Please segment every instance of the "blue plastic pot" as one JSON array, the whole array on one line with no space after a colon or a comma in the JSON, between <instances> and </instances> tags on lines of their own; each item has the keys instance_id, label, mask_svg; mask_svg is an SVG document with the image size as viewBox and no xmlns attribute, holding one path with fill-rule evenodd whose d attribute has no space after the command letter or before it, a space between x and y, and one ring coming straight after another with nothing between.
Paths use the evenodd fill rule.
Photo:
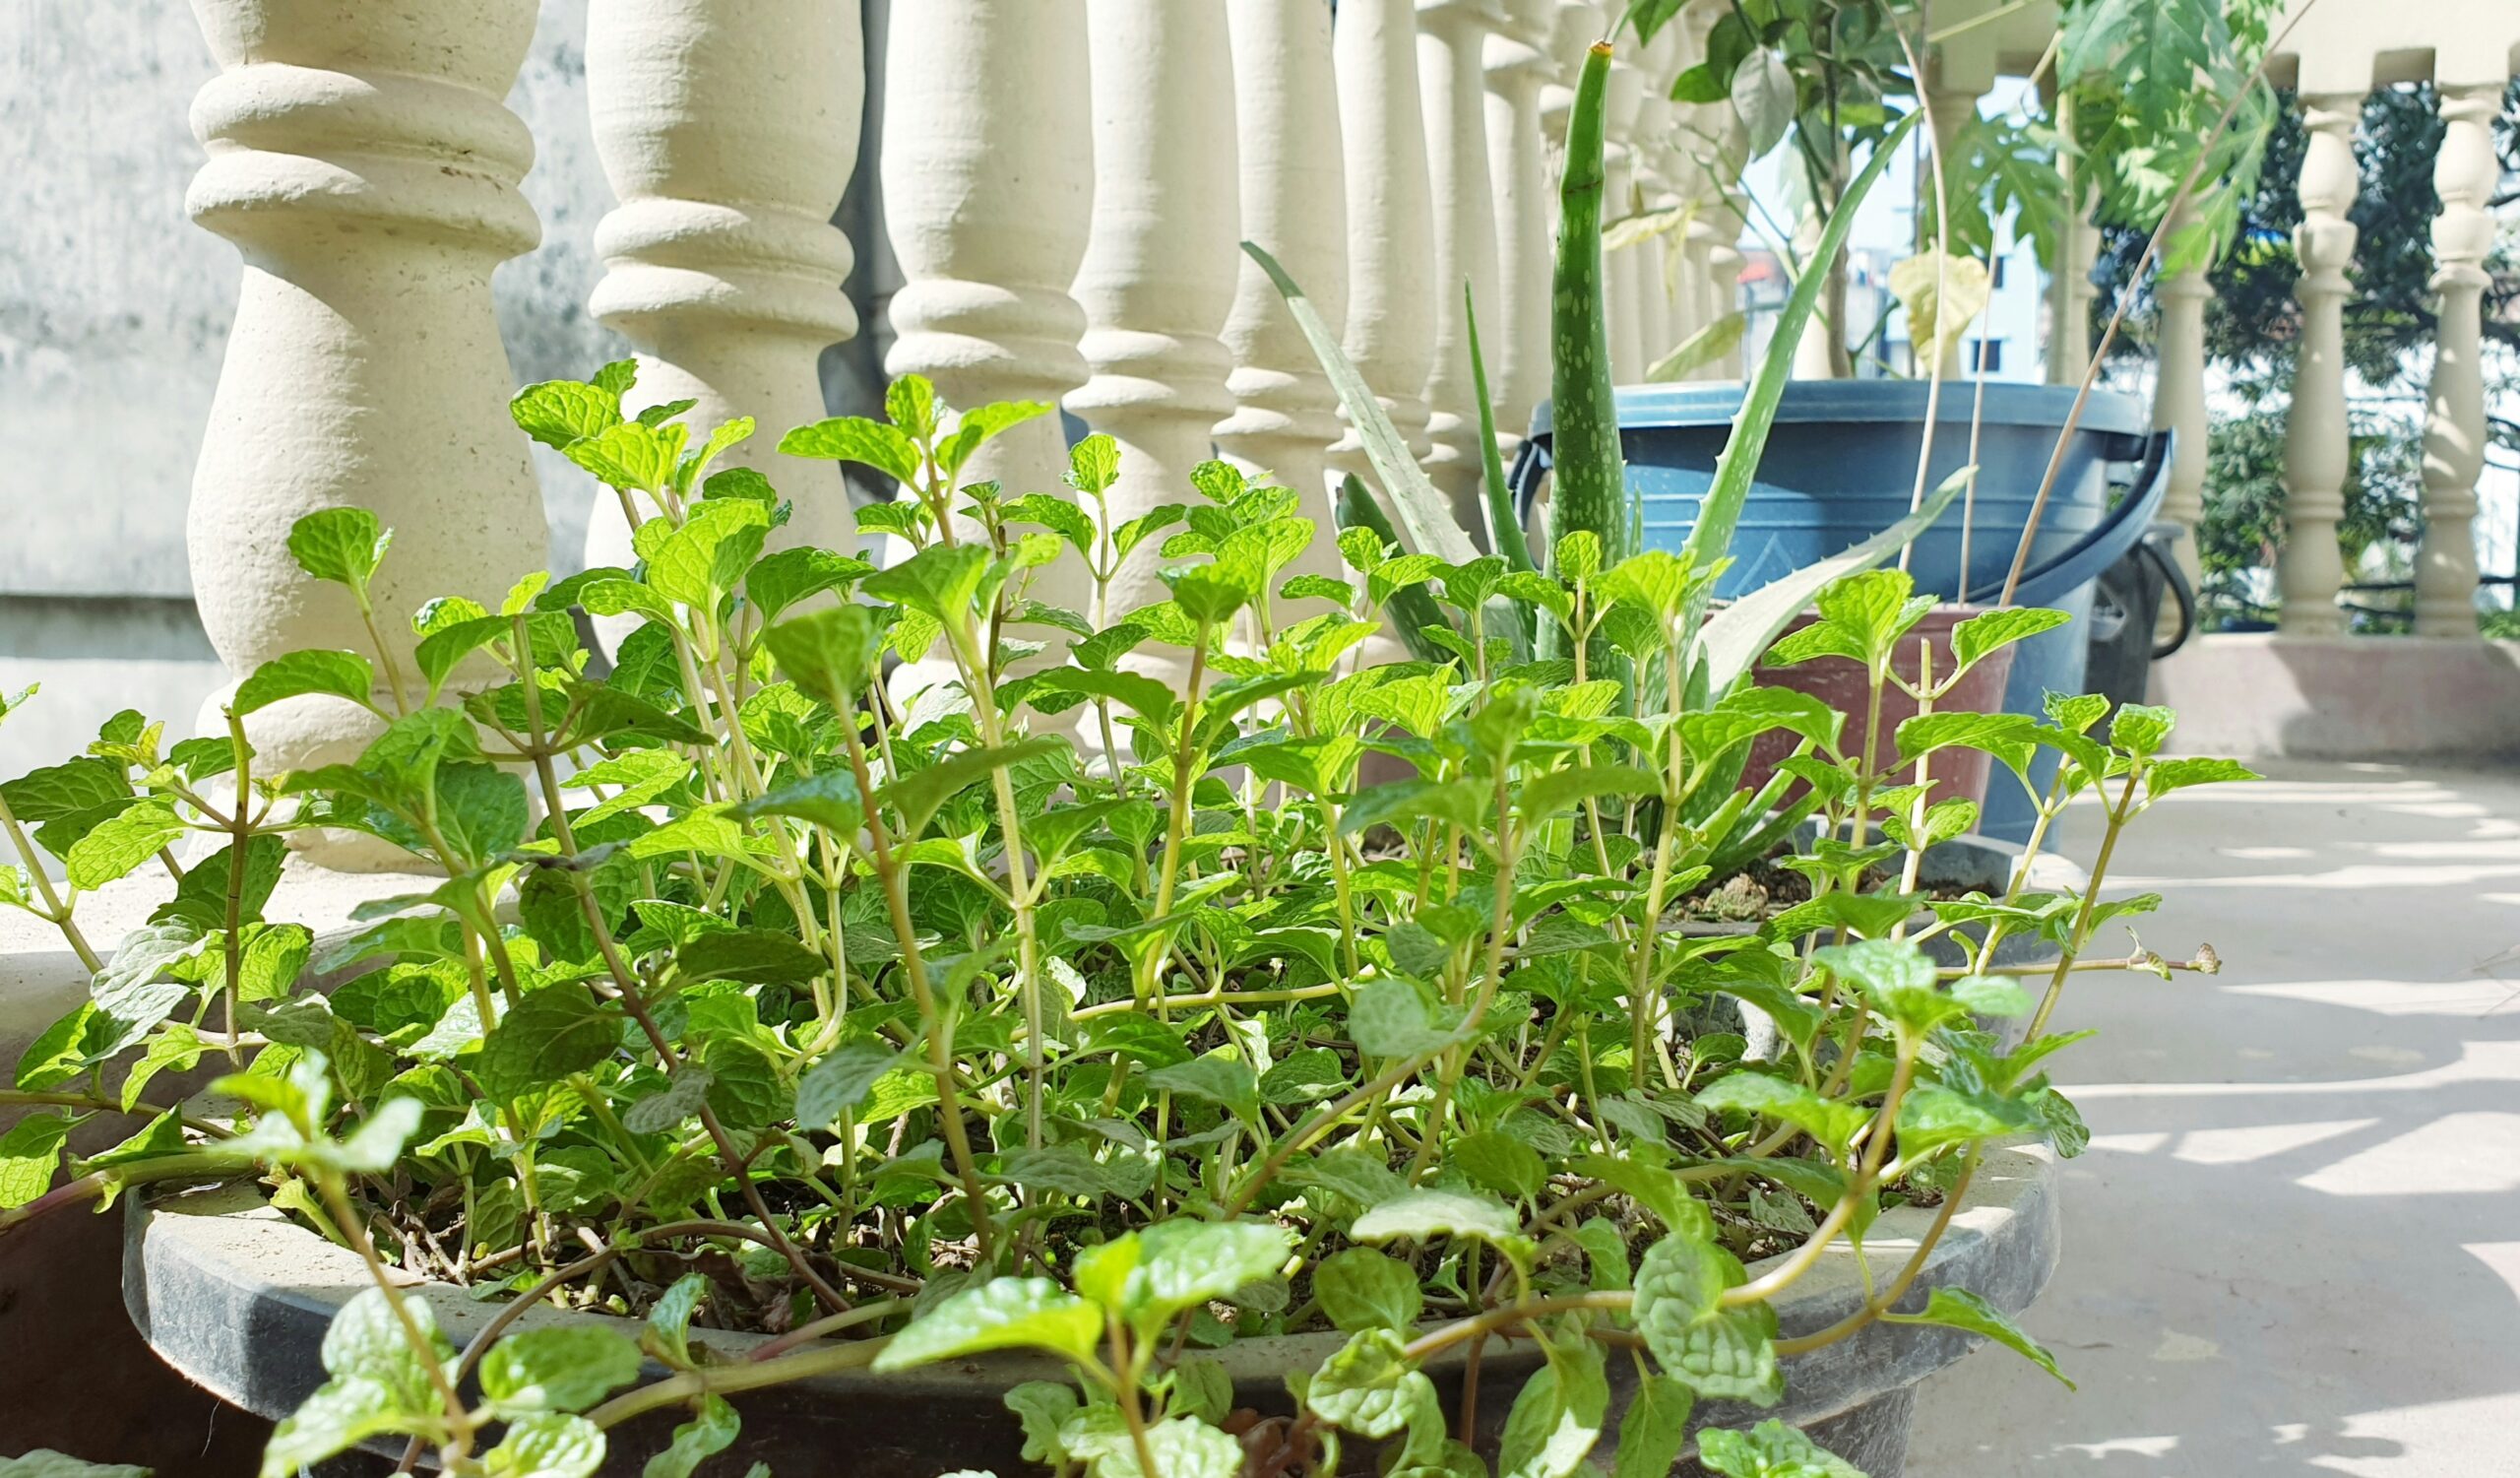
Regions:
<instances>
[{"instance_id":1,"label":"blue plastic pot","mask_svg":"<svg viewBox=\"0 0 2520 1478\"><path fill-rule=\"evenodd\" d=\"M1923 381L1799 381L1789 386L1731 547L1733 562L1718 593L1740 596L1868 538L1904 518L1910 504L1929 391ZM2021 645L2006 695L2007 709L2039 717L2047 692L2082 692L2094 581L2145 536L2168 485L2170 435L2154 432L2144 404L2120 393L2095 392L2087 404L2047 507L2016 603L2067 610L2076 622ZM1962 580L1960 504L1916 545L1911 569L1922 591L1986 603L1999 595L2032 504L2075 399L2072 388L2007 384L1985 385L1967 576ZM1646 546L1679 549L1693 525L1743 396L1741 384L1639 386L1616 393L1621 436ZM1929 488L1970 462L1975 386L1945 385L1928 476ZM1990 789L1981 831L2005 840L2025 841L2036 814L2018 786L1999 777ZM1546 462L1552 412L1542 406L1516 477L1527 505ZM2110 506L2113 467L2130 470L2134 490ZM2055 765L2050 751L2034 777L2044 788Z\"/></svg>"}]
</instances>

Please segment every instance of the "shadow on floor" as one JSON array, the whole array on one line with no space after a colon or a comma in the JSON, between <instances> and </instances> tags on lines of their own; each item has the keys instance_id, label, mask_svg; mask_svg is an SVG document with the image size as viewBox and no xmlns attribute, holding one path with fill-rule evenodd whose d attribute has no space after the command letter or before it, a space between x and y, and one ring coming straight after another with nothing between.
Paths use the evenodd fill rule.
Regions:
<instances>
[{"instance_id":1,"label":"shadow on floor","mask_svg":"<svg viewBox=\"0 0 2520 1478\"><path fill-rule=\"evenodd\" d=\"M2108 892L2163 891L2161 913L2137 922L2146 942L2174 955L2210 940L2227 963L2219 978L2077 980L2057 1023L2104 1034L2058 1059L2058 1074L2096 1133L2092 1151L2066 1167L2064 1266L2026 1321L2084 1388L2074 1395L2008 1353L1981 1351L1923 1387L1913 1470L1945 1478L2059 1473L2105 1478L2520 1473L2520 778L2337 765L2287 768L2267 784L2181 796L2129 833Z\"/></svg>"}]
</instances>

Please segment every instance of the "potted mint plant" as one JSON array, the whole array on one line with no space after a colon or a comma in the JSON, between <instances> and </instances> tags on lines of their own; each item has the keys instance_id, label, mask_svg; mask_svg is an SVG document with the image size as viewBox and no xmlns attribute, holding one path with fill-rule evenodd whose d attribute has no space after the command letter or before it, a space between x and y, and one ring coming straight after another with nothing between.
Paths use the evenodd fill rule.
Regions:
<instances>
[{"instance_id":1,"label":"potted mint plant","mask_svg":"<svg viewBox=\"0 0 2520 1478\"><path fill-rule=\"evenodd\" d=\"M954 482L972 449L1040 407L949 412L915 379L895 386L890 422L836 419L788 433L787 450L902 468L914 496L871 518L915 549L887 571L821 549L763 550L782 509L766 479L710 465L746 430L621 417L623 367L524 392L517 415L642 507L641 566L526 582L496 610L440 602L407 653L295 653L248 676L228 738L166 745L146 728L108 762L131 793L101 815L51 818L73 886L43 902L29 854L10 893L75 928L79 902L167 848L192 858L159 920L106 951L94 997L17 1065L18 1089L64 1123L205 1062L225 1070L207 1095L70 1172L129 1207L133 1314L161 1355L281 1425L263 1469L277 1478L364 1446L460 1473L812 1471L843 1429L896 1470L1037 1464L1099 1475L1356 1470L1379 1446L1408 1467L1567 1475L1597 1448L1632 1472L1899 1471L1909 1384L1983 1335L2046 1360L2011 1321L2054 1256L2047 1150L2079 1148L2079 1125L2043 1073L2061 992L2097 932L2140 901L2034 889L1934 899L1913 882L1948 817L1842 745L1839 716L1799 695L1736 682L1695 707L1682 675L1711 658L1705 568L1651 550L1510 600L1568 646L1612 631L1627 681L1480 643L1448 662L1354 667L1379 595L1416 583L1480 630L1494 581L1347 530L1341 608L1289 622L1283 602L1335 597L1283 569L1314 536L1288 490L1208 466L1180 508L1132 526L1102 515L1111 443L1077 447L1074 504ZM1822 828L1800 855L1814 897L1746 933L1663 928L1730 828L1684 819L1736 750L1778 727L1805 737ZM2094 794L2114 832L2173 790L2246 772L2159 754L2168 714L2071 701L2045 723L1958 713L1915 719L1902 752L2063 753L2050 807ZM273 851L313 826L386 838L446 879L327 939L264 914ZM261 774L241 718L310 691L377 705L382 737L351 764ZM1172 598L1095 630L1029 598L1028 579L1063 547L1166 560ZM1848 576L1822 598L1831 637L1877 664L1918 615L1888 572ZM346 509L301 524L294 546L311 578L371 580L388 532ZM957 678L905 713L884 692L882 661L944 653ZM577 641L572 611L638 619L607 675ZM1777 1023L1766 1055L1702 1017L1728 1001ZM1107 717L1128 750L1101 766L1062 734ZM2027 975L1995 953L2030 934L2056 940L2058 961ZM1071 636L1066 662L1011 677L1042 630ZM1404 759L1411 779L1355 789L1366 752ZM1193 673L1177 689L1131 669L1164 650Z\"/></svg>"}]
</instances>

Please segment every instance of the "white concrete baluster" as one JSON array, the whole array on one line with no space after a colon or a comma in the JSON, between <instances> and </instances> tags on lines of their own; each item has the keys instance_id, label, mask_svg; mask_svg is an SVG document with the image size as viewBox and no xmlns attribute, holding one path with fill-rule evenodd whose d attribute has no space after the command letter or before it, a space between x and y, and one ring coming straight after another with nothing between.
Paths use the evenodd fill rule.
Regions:
<instances>
[{"instance_id":1,"label":"white concrete baluster","mask_svg":"<svg viewBox=\"0 0 2520 1478\"><path fill-rule=\"evenodd\" d=\"M2431 228L2437 268L2430 286L2440 294L2434 366L2424 445L2424 538L2416 568L2416 630L2421 634L2450 638L2476 638L2477 552L2473 527L2486 442L2485 388L2481 362L2482 295L2490 283L2483 265L2495 242L2496 225L2488 204L2502 174L2490 135L2504 90L2499 86L2442 87L2438 106L2446 130L2436 159L2435 183L2442 204Z\"/></svg>"},{"instance_id":2,"label":"white concrete baluster","mask_svg":"<svg viewBox=\"0 0 2520 1478\"><path fill-rule=\"evenodd\" d=\"M1740 280L1747 264L1739 244L1747 224L1739 180L1747 161L1747 139L1741 123L1727 107L1715 156L1713 207L1706 213L1714 230L1708 257L1707 290L1711 319L1742 310ZM1715 378L1742 381L1746 373L1746 353L1742 340L1736 339L1721 357Z\"/></svg>"},{"instance_id":3,"label":"white concrete baluster","mask_svg":"<svg viewBox=\"0 0 2520 1478\"><path fill-rule=\"evenodd\" d=\"M1552 0L1509 0L1507 26L1485 41L1487 151L1494 171L1499 302L1480 302L1481 342L1504 455L1510 458L1538 404L1549 395L1554 221L1557 211L1542 119L1542 90L1556 68L1550 49L1556 20Z\"/></svg>"},{"instance_id":4,"label":"white concrete baluster","mask_svg":"<svg viewBox=\"0 0 2520 1478\"><path fill-rule=\"evenodd\" d=\"M1330 11L1320 0L1230 0L1227 11L1234 65L1242 234L1273 254L1335 330L1346 316L1348 242ZM1313 546L1292 570L1334 575L1341 569L1329 497L1327 455L1342 429L1336 393L1266 273L1245 255L1224 340L1235 362L1228 382L1237 410L1214 430L1217 444L1248 471L1266 470L1302 496L1299 512L1317 525Z\"/></svg>"},{"instance_id":5,"label":"white concrete baluster","mask_svg":"<svg viewBox=\"0 0 2520 1478\"><path fill-rule=\"evenodd\" d=\"M1635 152L1630 143L1644 100L1644 77L1632 59L1634 37L1623 34L1607 80L1605 101L1605 197L1603 219L1606 231L1634 214L1636 198ZM1607 334L1614 384L1629 385L1640 381L1645 367L1641 302L1645 279L1640 249L1607 250L1604 280Z\"/></svg>"},{"instance_id":6,"label":"white concrete baluster","mask_svg":"<svg viewBox=\"0 0 2520 1478\"><path fill-rule=\"evenodd\" d=\"M849 240L829 224L854 167L865 80L857 0L589 0L587 83L595 142L618 204L598 225L594 241L608 270L589 300L592 313L633 343L640 362L631 408L693 398L694 441L721 422L746 415L760 422L756 436L724 459L768 473L796 506L786 541L846 547L853 530L840 469L777 456L780 435L825 415L817 364L824 346L854 336L857 320L841 286L854 262ZM615 499L596 501L587 533L589 565L630 562L630 532Z\"/></svg>"},{"instance_id":7,"label":"white concrete baluster","mask_svg":"<svg viewBox=\"0 0 2520 1478\"><path fill-rule=\"evenodd\" d=\"M2297 291L2302 312L2302 328L2286 442L2286 534L2277 571L2283 600L2280 629L2285 636L2331 636L2343 630L2336 599L2346 575L2335 531L2344 511L2343 491L2351 467L2341 313L2353 288L2347 277L2359 231L2346 218L2360 185L2353 141L2362 97L2332 94L2304 96L2308 141L2298 187L2304 218L2294 233L2302 273Z\"/></svg>"},{"instance_id":8,"label":"white concrete baluster","mask_svg":"<svg viewBox=\"0 0 2520 1478\"><path fill-rule=\"evenodd\" d=\"M1680 231L1666 242L1670 252L1677 258L1677 287L1670 308L1670 330L1675 346L1688 341L1708 325L1713 302L1708 277L1713 228L1709 214L1712 204L1711 140L1706 137L1714 124L1705 104L1673 103L1671 128L1667 141L1666 165L1672 205L1687 208L1688 216ZM1674 76L1697 64L1703 57L1700 33L1686 14L1670 27L1675 37ZM1712 367L1702 366L1688 378L1706 378Z\"/></svg>"},{"instance_id":9,"label":"white concrete baluster","mask_svg":"<svg viewBox=\"0 0 2520 1478\"><path fill-rule=\"evenodd\" d=\"M2091 327L2094 305L2099 289L2092 277L2102 246L2102 230L2091 222L2088 200L2069 217L2060 235L2061 279L2057 291L2058 309L2048 369L2050 383L2078 385L2087 372L2093 346Z\"/></svg>"},{"instance_id":10,"label":"white concrete baluster","mask_svg":"<svg viewBox=\"0 0 2520 1478\"><path fill-rule=\"evenodd\" d=\"M898 337L886 359L890 374L924 374L958 408L1023 398L1053 402L1086 380L1088 369L1078 347L1086 315L1070 294L1096 204L1095 138L1086 99L1089 63L1085 0L921 0L892 9L888 24L882 168L887 232L906 279L888 312ZM997 437L964 470L969 481L999 480L1013 492L1054 489L1066 465L1063 435L1055 418L1041 418Z\"/></svg>"},{"instance_id":11,"label":"white concrete baluster","mask_svg":"<svg viewBox=\"0 0 2520 1478\"><path fill-rule=\"evenodd\" d=\"M1481 433L1463 304L1465 283L1481 305L1499 302L1496 228L1484 111L1484 45L1489 32L1504 19L1496 0L1418 0L1419 76L1436 223L1431 267L1436 291L1434 356L1424 391L1430 408L1428 475L1450 498L1466 530L1480 527Z\"/></svg>"},{"instance_id":12,"label":"white concrete baluster","mask_svg":"<svg viewBox=\"0 0 2520 1478\"><path fill-rule=\"evenodd\" d=\"M1561 173L1563 145L1577 82L1590 46L1604 35L1608 25L1599 0L1551 0L1551 26L1547 47L1553 62L1553 74L1541 91L1541 104L1544 132L1550 151L1548 174L1552 190Z\"/></svg>"},{"instance_id":13,"label":"white concrete baluster","mask_svg":"<svg viewBox=\"0 0 2520 1478\"><path fill-rule=\"evenodd\" d=\"M1055 402L1086 380L1088 369L1078 347L1086 317L1068 291L1084 254L1095 202L1094 136L1087 104L1089 60L1085 0L919 0L891 8L888 22L881 170L887 235L906 281L888 309L897 338L886 358L889 373L927 375L948 403L965 408L1010 400ZM1059 490L1067 453L1058 418L1047 415L992 439L962 472L966 482L998 481L1012 493ZM1051 604L1086 612L1092 585L1080 562L1070 559L1038 574L1032 593ZM1044 639L1043 628L1021 633L1028 640Z\"/></svg>"},{"instance_id":14,"label":"white concrete baluster","mask_svg":"<svg viewBox=\"0 0 2520 1478\"><path fill-rule=\"evenodd\" d=\"M1677 114L1669 95L1678 56L1679 30L1666 25L1639 54L1642 93L1634 134L1637 209L1648 214L1669 211L1678 204L1669 166ZM1672 304L1674 285L1670 264L1672 237L1658 234L1636 246L1639 294L1640 378L1675 347Z\"/></svg>"},{"instance_id":15,"label":"white concrete baluster","mask_svg":"<svg viewBox=\"0 0 2520 1478\"><path fill-rule=\"evenodd\" d=\"M192 577L204 628L233 675L294 649L370 647L347 591L304 576L285 547L294 521L320 508L368 507L396 536L374 591L379 623L408 680L410 613L429 598L458 593L494 605L515 579L546 563L545 521L525 439L506 414L513 378L491 307L491 268L536 244L539 224L517 188L534 156L527 128L501 104L525 57L537 14L533 0L414 0L388 8L285 0L194 0L220 72L196 96L191 123L210 155L186 197L194 221L236 244L245 262L239 300L197 469L186 528ZM346 701L310 696L261 710L249 722L262 773L351 758L376 730L372 716ZM299 845L340 866L390 866L395 848L302 838ZM203 731L224 734L224 689L204 708Z\"/></svg>"},{"instance_id":16,"label":"white concrete baluster","mask_svg":"<svg viewBox=\"0 0 2520 1478\"><path fill-rule=\"evenodd\" d=\"M1212 453L1212 427L1235 405L1227 384L1232 360L1219 337L1234 301L1239 240L1233 74L1224 6L1178 0L1089 0L1097 196L1088 249L1074 289L1089 325L1082 347L1094 375L1066 399L1069 410L1121 444L1121 472L1109 498L1114 518L1129 519L1164 503L1192 501L1190 473ZM1114 612L1164 600L1157 539L1140 546L1112 589Z\"/></svg>"},{"instance_id":17,"label":"white concrete baluster","mask_svg":"<svg viewBox=\"0 0 2520 1478\"><path fill-rule=\"evenodd\" d=\"M1739 310L1739 281L1744 261L1737 246L1746 224L1736 193L1746 161L1746 140L1739 120L1728 103L1702 104L1686 144L1697 168L1703 171L1704 202L1688 232L1693 263L1702 251L1704 264L1698 299L1704 322L1711 324ZM1680 22L1689 32L1689 56L1700 59L1706 56L1709 36L1719 18L1716 7L1696 4L1683 12ZM1744 372L1744 353L1737 343L1700 375L1705 379L1741 379Z\"/></svg>"},{"instance_id":18,"label":"white concrete baluster","mask_svg":"<svg viewBox=\"0 0 2520 1478\"><path fill-rule=\"evenodd\" d=\"M1433 208L1418 79L1414 0L1343 0L1335 19L1334 53L1345 168L1349 276L1343 347L1379 399L1395 429L1422 461L1430 449L1424 387L1432 362L1437 293L1426 265L1433 252ZM1352 431L1331 450L1332 468L1378 486L1360 443Z\"/></svg>"},{"instance_id":19,"label":"white concrete baluster","mask_svg":"<svg viewBox=\"0 0 2520 1478\"><path fill-rule=\"evenodd\" d=\"M2196 540L2204 515L2203 494L2209 458L2209 423L2206 379L2205 307L2212 293L2202 265L2163 277L2155 290L2162 307L2158 344L2159 366L2154 415L2155 428L2175 432L2175 448L2160 517L2180 525L2187 535L2174 546L2174 557L2194 589L2202 574ZM2175 623L2177 611L2166 610L2164 620Z\"/></svg>"}]
</instances>

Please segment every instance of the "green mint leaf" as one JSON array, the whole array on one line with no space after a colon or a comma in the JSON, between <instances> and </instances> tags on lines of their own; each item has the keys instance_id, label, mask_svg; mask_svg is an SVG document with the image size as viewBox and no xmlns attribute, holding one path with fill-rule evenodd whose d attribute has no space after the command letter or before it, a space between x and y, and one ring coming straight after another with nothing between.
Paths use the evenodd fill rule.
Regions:
<instances>
[{"instance_id":1,"label":"green mint leaf","mask_svg":"<svg viewBox=\"0 0 2520 1478\"><path fill-rule=\"evenodd\" d=\"M1500 1441L1498 1478L1567 1478L1578 1470L1597 1443L1606 1420L1609 1395L1603 1347L1587 1339L1575 1338L1545 1345L1547 1365L1525 1383L1509 1413Z\"/></svg>"},{"instance_id":2,"label":"green mint leaf","mask_svg":"<svg viewBox=\"0 0 2520 1478\"><path fill-rule=\"evenodd\" d=\"M1859 1470L1814 1444L1798 1430L1772 1419L1745 1433L1732 1430L1710 1430L1699 1433L1699 1454L1702 1465L1726 1478L1865 1478Z\"/></svg>"},{"instance_id":3,"label":"green mint leaf","mask_svg":"<svg viewBox=\"0 0 2520 1478\"><path fill-rule=\"evenodd\" d=\"M2024 1356L2072 1390L2075 1383L2061 1375L2054 1357L2020 1328L2009 1315L1973 1291L1946 1287L1932 1289L1925 1310L1917 1314L1887 1314L1884 1318L1891 1322L1941 1325L1987 1337Z\"/></svg>"},{"instance_id":4,"label":"green mint leaf","mask_svg":"<svg viewBox=\"0 0 2520 1478\"><path fill-rule=\"evenodd\" d=\"M517 425L536 441L555 450L564 450L574 441L599 433L622 420L620 389L571 380L553 380L526 386L513 395L508 409Z\"/></svg>"},{"instance_id":5,"label":"green mint leaf","mask_svg":"<svg viewBox=\"0 0 2520 1478\"><path fill-rule=\"evenodd\" d=\"M874 1371L900 1370L994 1349L1035 1348L1073 1358L1091 1355L1102 1334L1102 1318L1094 1306L1068 1293L1046 1278L998 1278L954 1295L913 1321L873 1360Z\"/></svg>"},{"instance_id":6,"label":"green mint leaf","mask_svg":"<svg viewBox=\"0 0 2520 1478\"><path fill-rule=\"evenodd\" d=\"M364 707L374 708L375 676L368 659L347 651L306 650L285 654L263 664L238 685L229 705L240 718L286 699L309 694L336 695Z\"/></svg>"},{"instance_id":7,"label":"green mint leaf","mask_svg":"<svg viewBox=\"0 0 2520 1478\"><path fill-rule=\"evenodd\" d=\"M494 1344L481 1360L477 1372L482 1391L498 1415L511 1419L532 1413L582 1412L638 1378L642 1356L636 1344L611 1328L591 1324L564 1324L510 1333Z\"/></svg>"},{"instance_id":8,"label":"green mint leaf","mask_svg":"<svg viewBox=\"0 0 2520 1478\"><path fill-rule=\"evenodd\" d=\"M375 514L363 508L342 507L312 512L293 522L287 543L290 553L304 572L317 579L342 584L363 594L391 543L392 533L382 527Z\"/></svg>"},{"instance_id":9,"label":"green mint leaf","mask_svg":"<svg viewBox=\"0 0 2520 1478\"><path fill-rule=\"evenodd\" d=\"M126 875L182 837L188 828L169 803L152 798L141 802L95 826L71 847L65 861L65 874L72 887L91 892Z\"/></svg>"},{"instance_id":10,"label":"green mint leaf","mask_svg":"<svg viewBox=\"0 0 2520 1478\"><path fill-rule=\"evenodd\" d=\"M1668 1478L1677 1460L1686 1436L1688 1419L1695 1401L1687 1383L1667 1375L1641 1376L1618 1428L1612 1478Z\"/></svg>"},{"instance_id":11,"label":"green mint leaf","mask_svg":"<svg viewBox=\"0 0 2520 1478\"><path fill-rule=\"evenodd\" d=\"M688 1327L699 1306L714 1288L707 1274L688 1273L674 1283L654 1304L639 1338L641 1348L663 1363L680 1371L694 1365L688 1342Z\"/></svg>"},{"instance_id":12,"label":"green mint leaf","mask_svg":"<svg viewBox=\"0 0 2520 1478\"><path fill-rule=\"evenodd\" d=\"M642 1470L642 1478L691 1478L705 1459L730 1446L740 1433L740 1417L733 1407L715 1394L704 1396L692 1420L675 1427L668 1448L649 1460Z\"/></svg>"},{"instance_id":13,"label":"green mint leaf","mask_svg":"<svg viewBox=\"0 0 2520 1478\"><path fill-rule=\"evenodd\" d=\"M1523 1142L1497 1130L1483 1130L1457 1140L1448 1151L1446 1160L1483 1188L1522 1200L1537 1196L1546 1183L1546 1166L1538 1152Z\"/></svg>"},{"instance_id":14,"label":"green mint leaf","mask_svg":"<svg viewBox=\"0 0 2520 1478\"><path fill-rule=\"evenodd\" d=\"M1486 1197L1420 1187L1372 1207L1354 1224L1351 1235L1359 1243L1374 1244L1401 1240L1423 1243L1440 1236L1480 1240L1502 1251L1518 1251L1530 1245L1512 1208Z\"/></svg>"},{"instance_id":15,"label":"green mint leaf","mask_svg":"<svg viewBox=\"0 0 2520 1478\"><path fill-rule=\"evenodd\" d=\"M1404 1335L1389 1327L1369 1327L1358 1331L1315 1371L1304 1392L1304 1403L1324 1421L1358 1436L1377 1441L1398 1435L1433 1410L1438 1428L1442 1421L1432 1382L1406 1357Z\"/></svg>"},{"instance_id":16,"label":"green mint leaf","mask_svg":"<svg viewBox=\"0 0 2520 1478\"><path fill-rule=\"evenodd\" d=\"M592 1478L603 1461L607 1443L601 1430L581 1416L544 1412L512 1423L500 1443L483 1455L483 1469L488 1478Z\"/></svg>"},{"instance_id":17,"label":"green mint leaf","mask_svg":"<svg viewBox=\"0 0 2520 1478\"><path fill-rule=\"evenodd\" d=\"M617 1005L598 1000L583 985L561 984L531 992L511 1009L485 1037L473 1070L485 1093L504 1100L590 1068L609 1058L621 1046L624 1015Z\"/></svg>"},{"instance_id":18,"label":"green mint leaf","mask_svg":"<svg viewBox=\"0 0 2520 1478\"><path fill-rule=\"evenodd\" d=\"M1994 651L2067 624L2072 617L2065 611L2029 608L2008 608L1984 612L1961 622L1953 629L1952 642L1960 673L1966 671ZM1938 682L1959 674L1935 674Z\"/></svg>"},{"instance_id":19,"label":"green mint leaf","mask_svg":"<svg viewBox=\"0 0 2520 1478\"><path fill-rule=\"evenodd\" d=\"M1337 1328L1354 1334L1370 1329L1408 1330L1422 1312L1423 1295L1413 1267L1371 1249L1350 1248L1322 1260L1313 1270L1313 1294Z\"/></svg>"},{"instance_id":20,"label":"green mint leaf","mask_svg":"<svg viewBox=\"0 0 2520 1478\"><path fill-rule=\"evenodd\" d=\"M55 1113L37 1113L21 1120L0 1137L0 1211L29 1204L47 1192L61 1161L63 1147L72 1125L68 1117Z\"/></svg>"},{"instance_id":21,"label":"green mint leaf","mask_svg":"<svg viewBox=\"0 0 2520 1478\"><path fill-rule=\"evenodd\" d=\"M915 486L919 480L920 456L915 442L901 429L863 418L843 416L793 429L784 435L777 448L783 454L812 459L848 462L867 466L900 483Z\"/></svg>"}]
</instances>

